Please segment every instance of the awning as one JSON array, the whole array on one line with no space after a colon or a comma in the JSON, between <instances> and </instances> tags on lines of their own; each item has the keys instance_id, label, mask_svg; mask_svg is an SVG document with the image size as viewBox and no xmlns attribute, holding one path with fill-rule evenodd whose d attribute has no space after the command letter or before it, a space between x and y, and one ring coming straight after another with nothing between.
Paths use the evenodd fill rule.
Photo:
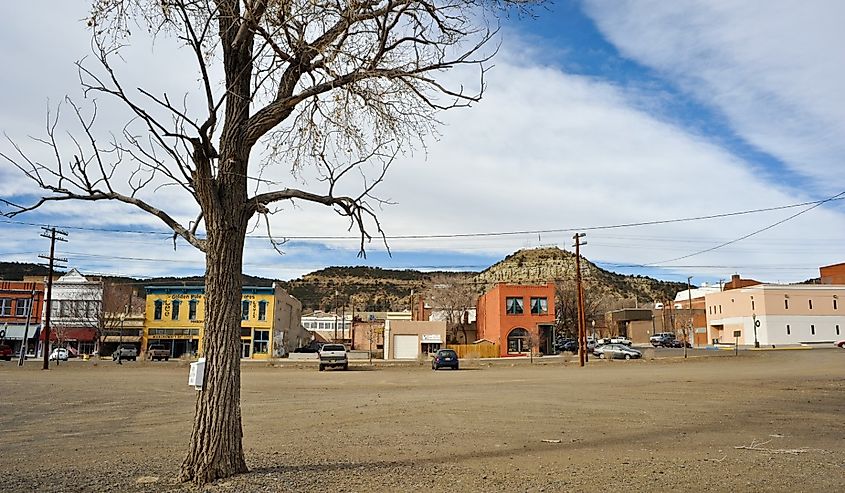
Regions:
<instances>
[{"instance_id":1,"label":"awning","mask_svg":"<svg viewBox=\"0 0 845 493\"><path fill-rule=\"evenodd\" d=\"M106 335L108 336L103 336L100 340L104 343L121 343L119 342L128 343L139 343L141 340L141 336L124 335L124 336L110 335Z\"/></svg>"},{"instance_id":2,"label":"awning","mask_svg":"<svg viewBox=\"0 0 845 493\"><path fill-rule=\"evenodd\" d=\"M24 334L26 328L26 324L9 324L0 326L0 330L6 330L5 339L14 340L23 340ZM36 338L39 331L40 325L38 324L30 324L28 333L27 335L28 339L32 339Z\"/></svg>"},{"instance_id":3,"label":"awning","mask_svg":"<svg viewBox=\"0 0 845 493\"><path fill-rule=\"evenodd\" d=\"M55 341L59 338L57 333L61 333L62 339L68 341L93 342L96 336L96 330L92 328L82 328L60 327L53 327L50 333L50 340ZM40 339L44 340L44 334L40 334Z\"/></svg>"}]
</instances>

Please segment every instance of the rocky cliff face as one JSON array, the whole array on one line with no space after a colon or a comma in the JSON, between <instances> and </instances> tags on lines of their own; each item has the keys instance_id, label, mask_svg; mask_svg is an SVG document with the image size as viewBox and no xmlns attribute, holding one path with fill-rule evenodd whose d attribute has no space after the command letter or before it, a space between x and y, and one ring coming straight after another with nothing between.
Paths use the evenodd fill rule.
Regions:
<instances>
[{"instance_id":1,"label":"rocky cliff face","mask_svg":"<svg viewBox=\"0 0 845 493\"><path fill-rule=\"evenodd\" d=\"M526 284L574 281L576 277L576 261L574 253L555 248L539 248L518 251L475 276L475 280L486 287L499 282ZM581 264L583 282L599 292L621 298L635 298L641 302L661 301L674 299L676 292L686 288L685 284L662 281L647 277L622 275L602 269L582 257Z\"/></svg>"}]
</instances>

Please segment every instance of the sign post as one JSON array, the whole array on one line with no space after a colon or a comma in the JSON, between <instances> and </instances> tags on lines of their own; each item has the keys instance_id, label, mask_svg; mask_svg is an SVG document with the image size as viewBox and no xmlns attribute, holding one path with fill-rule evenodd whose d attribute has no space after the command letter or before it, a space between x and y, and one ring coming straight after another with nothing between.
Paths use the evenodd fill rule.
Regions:
<instances>
[{"instance_id":1,"label":"sign post","mask_svg":"<svg viewBox=\"0 0 845 493\"><path fill-rule=\"evenodd\" d=\"M733 332L733 334L735 338L735 356L738 356L738 337L741 336L741 331L739 330L737 330Z\"/></svg>"}]
</instances>

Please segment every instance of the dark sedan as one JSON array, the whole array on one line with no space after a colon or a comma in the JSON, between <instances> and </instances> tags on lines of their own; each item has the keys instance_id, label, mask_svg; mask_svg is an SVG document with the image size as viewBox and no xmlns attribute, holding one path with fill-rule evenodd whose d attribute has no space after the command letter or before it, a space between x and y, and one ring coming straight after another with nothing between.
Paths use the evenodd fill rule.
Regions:
<instances>
[{"instance_id":1,"label":"dark sedan","mask_svg":"<svg viewBox=\"0 0 845 493\"><path fill-rule=\"evenodd\" d=\"M437 370L441 368L450 368L455 370L459 370L459 361L457 353L451 349L440 349L434 356L432 363L432 370Z\"/></svg>"}]
</instances>

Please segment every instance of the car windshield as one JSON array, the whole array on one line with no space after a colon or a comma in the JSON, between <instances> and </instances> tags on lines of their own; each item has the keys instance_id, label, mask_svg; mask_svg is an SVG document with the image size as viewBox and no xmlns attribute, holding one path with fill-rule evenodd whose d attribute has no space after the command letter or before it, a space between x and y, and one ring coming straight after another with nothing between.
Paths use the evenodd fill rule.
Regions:
<instances>
[{"instance_id":1,"label":"car windshield","mask_svg":"<svg viewBox=\"0 0 845 493\"><path fill-rule=\"evenodd\" d=\"M323 351L345 351L345 346L341 345L330 345L328 344L323 346Z\"/></svg>"}]
</instances>

